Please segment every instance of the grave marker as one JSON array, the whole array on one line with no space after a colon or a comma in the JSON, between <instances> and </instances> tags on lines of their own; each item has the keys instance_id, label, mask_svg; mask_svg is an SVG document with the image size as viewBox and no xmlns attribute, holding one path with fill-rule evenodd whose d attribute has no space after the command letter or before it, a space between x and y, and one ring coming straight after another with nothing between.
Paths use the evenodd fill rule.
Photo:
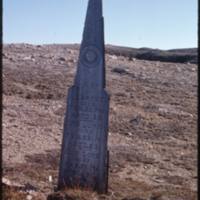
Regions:
<instances>
[{"instance_id":1,"label":"grave marker","mask_svg":"<svg viewBox=\"0 0 200 200\"><path fill-rule=\"evenodd\" d=\"M67 108L64 125L64 131L62 145L60 165L58 185L58 189L61 189L65 187L80 187L93 189L101 193L107 192L108 176L108 154L107 145L108 125L109 103L109 97L105 89L105 61L104 38L104 25L102 13L102 0L89 0L84 30L83 35L83 39L81 44L77 72L74 84L68 91Z\"/></svg>"}]
</instances>

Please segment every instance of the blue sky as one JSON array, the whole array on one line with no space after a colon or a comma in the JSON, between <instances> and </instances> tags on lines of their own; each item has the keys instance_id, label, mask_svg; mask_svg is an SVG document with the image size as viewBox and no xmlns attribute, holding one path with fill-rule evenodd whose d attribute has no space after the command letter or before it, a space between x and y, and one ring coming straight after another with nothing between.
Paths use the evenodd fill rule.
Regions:
<instances>
[{"instance_id":1,"label":"blue sky","mask_svg":"<svg viewBox=\"0 0 200 200\"><path fill-rule=\"evenodd\" d=\"M105 23L105 43L139 48L142 47L146 47L164 49L180 48L197 47L197 0L104 0L103 3L104 10L103 11ZM85 18L87 5L88 0L3 0L3 39L4 43L29 43L33 44L68 43L80 43L82 38L83 26Z\"/></svg>"}]
</instances>

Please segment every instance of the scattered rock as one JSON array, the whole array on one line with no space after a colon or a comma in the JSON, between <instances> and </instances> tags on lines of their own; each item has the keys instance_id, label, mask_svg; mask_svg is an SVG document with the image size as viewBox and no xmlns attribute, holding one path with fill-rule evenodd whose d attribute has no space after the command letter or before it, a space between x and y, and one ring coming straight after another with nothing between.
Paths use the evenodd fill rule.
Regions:
<instances>
[{"instance_id":1,"label":"scattered rock","mask_svg":"<svg viewBox=\"0 0 200 200\"><path fill-rule=\"evenodd\" d=\"M26 200L32 200L33 197L31 195L27 195Z\"/></svg>"},{"instance_id":2,"label":"scattered rock","mask_svg":"<svg viewBox=\"0 0 200 200\"><path fill-rule=\"evenodd\" d=\"M135 198L124 198L121 200L147 200L142 198L137 197Z\"/></svg>"},{"instance_id":3,"label":"scattered rock","mask_svg":"<svg viewBox=\"0 0 200 200\"><path fill-rule=\"evenodd\" d=\"M37 191L38 189L34 186L29 183L27 183L26 185L25 183L24 190L27 191Z\"/></svg>"},{"instance_id":4,"label":"scattered rock","mask_svg":"<svg viewBox=\"0 0 200 200\"><path fill-rule=\"evenodd\" d=\"M117 58L117 56L115 55L108 55L109 57L110 58L114 60L118 59Z\"/></svg>"},{"instance_id":5,"label":"scattered rock","mask_svg":"<svg viewBox=\"0 0 200 200\"><path fill-rule=\"evenodd\" d=\"M61 61L65 61L67 60L63 57L59 57L58 60Z\"/></svg>"},{"instance_id":6,"label":"scattered rock","mask_svg":"<svg viewBox=\"0 0 200 200\"><path fill-rule=\"evenodd\" d=\"M28 57L24 57L23 60L31 60L31 56L26 56Z\"/></svg>"},{"instance_id":7,"label":"scattered rock","mask_svg":"<svg viewBox=\"0 0 200 200\"><path fill-rule=\"evenodd\" d=\"M130 120L130 124L131 122L133 126L134 125L135 127L135 125L139 125L139 123L140 123L142 118L141 115L137 115L137 116Z\"/></svg>"},{"instance_id":8,"label":"scattered rock","mask_svg":"<svg viewBox=\"0 0 200 200\"><path fill-rule=\"evenodd\" d=\"M127 136L131 136L134 135L130 132L126 133L129 135Z\"/></svg>"},{"instance_id":9,"label":"scattered rock","mask_svg":"<svg viewBox=\"0 0 200 200\"><path fill-rule=\"evenodd\" d=\"M8 179L3 177L2 180L2 184L3 184L10 187L19 188L19 189L24 187L24 186L18 183L11 181Z\"/></svg>"},{"instance_id":10,"label":"scattered rock","mask_svg":"<svg viewBox=\"0 0 200 200\"><path fill-rule=\"evenodd\" d=\"M73 59L68 59L68 62L73 63L75 63L75 60Z\"/></svg>"},{"instance_id":11,"label":"scattered rock","mask_svg":"<svg viewBox=\"0 0 200 200\"><path fill-rule=\"evenodd\" d=\"M116 68L115 68L111 71L117 73L118 73L122 75L128 74L128 73L125 69L118 67Z\"/></svg>"}]
</instances>

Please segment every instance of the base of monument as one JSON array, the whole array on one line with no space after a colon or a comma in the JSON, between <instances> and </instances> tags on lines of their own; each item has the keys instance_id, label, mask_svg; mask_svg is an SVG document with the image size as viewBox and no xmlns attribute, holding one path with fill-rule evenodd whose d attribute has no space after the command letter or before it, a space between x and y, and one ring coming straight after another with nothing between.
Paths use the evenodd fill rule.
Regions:
<instances>
[{"instance_id":1,"label":"base of monument","mask_svg":"<svg viewBox=\"0 0 200 200\"><path fill-rule=\"evenodd\" d=\"M96 186L92 186L85 184L78 184L80 185L72 183L66 184L60 183L56 189L53 191L57 192L67 190L69 189L70 191L71 189L74 190L78 189L84 191L97 192L99 194L106 194L108 191L108 183L107 181L105 187L104 185L100 186L102 185L98 186L100 185Z\"/></svg>"},{"instance_id":2,"label":"base of monument","mask_svg":"<svg viewBox=\"0 0 200 200\"><path fill-rule=\"evenodd\" d=\"M54 192L50 194L47 196L47 200L69 200L86 199L91 199L92 196L92 199L98 199L99 195L100 194L95 193L94 191L77 189L69 189L71 188L60 191Z\"/></svg>"},{"instance_id":3,"label":"base of monument","mask_svg":"<svg viewBox=\"0 0 200 200\"><path fill-rule=\"evenodd\" d=\"M78 180L79 184L75 184L78 182L76 181L75 180L70 182L68 181L59 181L57 188L55 188L54 192L56 192L65 190L70 189L78 189L83 191L87 191L96 192L99 194L106 194L108 191L108 182L109 164L109 151L107 151L107 161L105 167L106 165L105 173L106 171L105 180L102 181L102 183L98 183L97 181L96 185L90 185L83 181L79 181Z\"/></svg>"}]
</instances>

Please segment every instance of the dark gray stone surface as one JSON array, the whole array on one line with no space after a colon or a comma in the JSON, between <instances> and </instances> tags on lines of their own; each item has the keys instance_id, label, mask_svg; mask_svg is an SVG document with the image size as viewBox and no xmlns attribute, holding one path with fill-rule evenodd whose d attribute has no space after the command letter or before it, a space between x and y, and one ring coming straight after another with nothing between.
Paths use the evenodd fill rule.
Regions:
<instances>
[{"instance_id":1,"label":"dark gray stone surface","mask_svg":"<svg viewBox=\"0 0 200 200\"><path fill-rule=\"evenodd\" d=\"M107 190L108 174L108 156L107 143L108 125L109 103L109 97L105 89L105 65L104 58L105 54L104 47L104 35L102 11L102 0L89 0L82 43L81 45L77 72L74 85L68 90L67 108L67 112L65 117L64 130L61 155L58 188L60 189L66 186L71 187L79 187L90 188L104 194Z\"/></svg>"}]
</instances>

